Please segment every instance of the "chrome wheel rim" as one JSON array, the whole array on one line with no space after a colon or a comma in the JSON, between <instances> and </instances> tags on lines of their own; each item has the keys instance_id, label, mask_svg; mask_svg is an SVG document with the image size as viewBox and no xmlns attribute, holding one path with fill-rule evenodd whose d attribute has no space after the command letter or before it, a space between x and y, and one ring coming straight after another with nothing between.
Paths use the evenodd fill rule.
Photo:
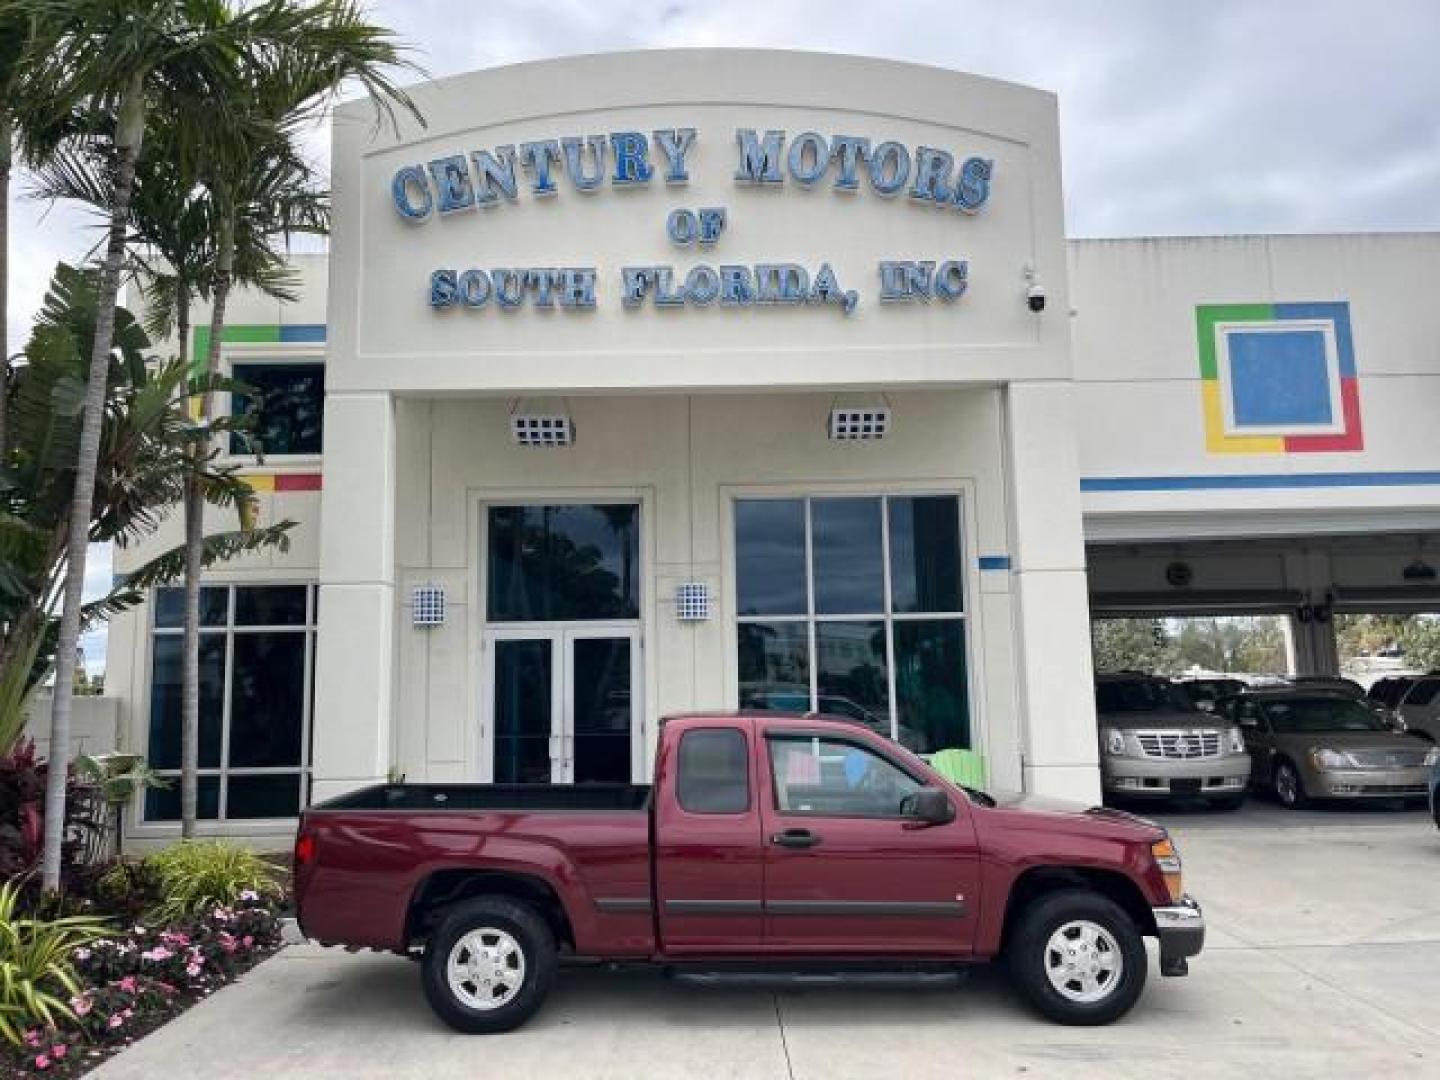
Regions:
<instances>
[{"instance_id":1,"label":"chrome wheel rim","mask_svg":"<svg viewBox=\"0 0 1440 1080\"><path fill-rule=\"evenodd\" d=\"M1103 1000L1111 994L1119 984L1124 970L1123 957L1117 939L1105 927L1087 920L1075 920L1061 925L1049 938L1045 951L1045 970L1053 989L1068 1001L1080 1004L1092 1004Z\"/></svg>"},{"instance_id":2,"label":"chrome wheel rim","mask_svg":"<svg viewBox=\"0 0 1440 1080\"><path fill-rule=\"evenodd\" d=\"M1298 793L1298 777L1292 768L1286 765L1282 765L1277 769L1275 783L1277 794L1283 804L1292 805L1296 802Z\"/></svg>"},{"instance_id":3,"label":"chrome wheel rim","mask_svg":"<svg viewBox=\"0 0 1440 1080\"><path fill-rule=\"evenodd\" d=\"M512 1002L518 994L524 982L526 967L524 953L515 938L506 931L490 927L482 927L467 932L458 939L450 951L446 967L448 985L455 998L467 1007L484 1011L494 1010Z\"/></svg>"}]
</instances>

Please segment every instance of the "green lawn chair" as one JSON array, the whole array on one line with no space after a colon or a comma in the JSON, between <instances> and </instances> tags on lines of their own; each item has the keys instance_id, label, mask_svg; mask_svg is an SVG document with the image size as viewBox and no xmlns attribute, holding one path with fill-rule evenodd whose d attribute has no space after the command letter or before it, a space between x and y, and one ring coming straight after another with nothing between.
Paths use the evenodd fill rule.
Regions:
<instances>
[{"instance_id":1,"label":"green lawn chair","mask_svg":"<svg viewBox=\"0 0 1440 1080\"><path fill-rule=\"evenodd\" d=\"M986 770L983 756L972 750L950 748L939 751L930 757L930 764L938 772L947 779L958 785L984 791L986 787Z\"/></svg>"}]
</instances>

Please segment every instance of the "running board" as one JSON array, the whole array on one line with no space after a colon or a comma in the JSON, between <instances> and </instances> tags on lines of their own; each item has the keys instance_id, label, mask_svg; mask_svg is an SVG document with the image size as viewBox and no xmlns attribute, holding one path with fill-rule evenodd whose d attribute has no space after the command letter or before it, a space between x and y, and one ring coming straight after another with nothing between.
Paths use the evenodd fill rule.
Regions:
<instances>
[{"instance_id":1,"label":"running board","mask_svg":"<svg viewBox=\"0 0 1440 1080\"><path fill-rule=\"evenodd\" d=\"M669 969L668 974L677 981L706 987L760 989L804 989L861 987L866 988L952 988L963 984L969 974L964 970L903 971L865 970L845 971L721 970Z\"/></svg>"}]
</instances>

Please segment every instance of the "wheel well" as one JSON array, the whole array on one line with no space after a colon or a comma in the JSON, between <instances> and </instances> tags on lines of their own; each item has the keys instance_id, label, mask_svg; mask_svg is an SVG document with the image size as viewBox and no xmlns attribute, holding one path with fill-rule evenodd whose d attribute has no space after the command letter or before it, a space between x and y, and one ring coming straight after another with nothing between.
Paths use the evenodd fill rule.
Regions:
<instances>
[{"instance_id":1,"label":"wheel well","mask_svg":"<svg viewBox=\"0 0 1440 1080\"><path fill-rule=\"evenodd\" d=\"M407 913L406 940L413 945L422 944L429 938L444 909L456 903L482 895L501 895L526 903L546 920L559 946L574 948L574 934L560 898L547 882L532 876L504 872L454 869L435 871L416 888Z\"/></svg>"},{"instance_id":2,"label":"wheel well","mask_svg":"<svg viewBox=\"0 0 1440 1080\"><path fill-rule=\"evenodd\" d=\"M1013 884L1007 902L1001 945L1003 952L1022 913L1037 900L1056 891L1075 888L1088 889L1102 894L1126 911L1142 934L1155 935L1157 930L1151 906L1135 882L1121 872L1082 867L1041 867L1024 871Z\"/></svg>"}]
</instances>

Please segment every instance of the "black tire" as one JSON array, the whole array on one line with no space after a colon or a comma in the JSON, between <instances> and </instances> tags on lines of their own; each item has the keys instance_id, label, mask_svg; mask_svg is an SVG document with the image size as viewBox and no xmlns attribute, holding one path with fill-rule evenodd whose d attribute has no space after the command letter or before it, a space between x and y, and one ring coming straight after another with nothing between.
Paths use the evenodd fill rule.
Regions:
<instances>
[{"instance_id":1,"label":"black tire","mask_svg":"<svg viewBox=\"0 0 1440 1080\"><path fill-rule=\"evenodd\" d=\"M1272 790L1278 802L1288 809L1304 809L1311 801L1305 791L1303 781L1297 766L1288 759L1282 758L1276 763L1272 775Z\"/></svg>"},{"instance_id":2,"label":"black tire","mask_svg":"<svg viewBox=\"0 0 1440 1080\"><path fill-rule=\"evenodd\" d=\"M538 1010L551 988L557 967L557 954L553 935L546 921L528 905L503 896L483 896L454 905L443 914L425 949L422 970L422 983L427 1000L438 1017L455 1030L465 1033L496 1033L512 1030L525 1022ZM517 947L521 961L504 963L507 968L524 971L518 988L502 1003L486 1008L473 1005L451 986L447 971L452 951L463 938L482 929L505 933ZM472 985L477 996L486 992L478 981ZM486 939L485 944L501 945L499 937ZM496 985L497 995L504 989ZM488 978L493 972L481 972Z\"/></svg>"},{"instance_id":3,"label":"black tire","mask_svg":"<svg viewBox=\"0 0 1440 1080\"><path fill-rule=\"evenodd\" d=\"M1134 1005L1146 982L1148 959L1142 935L1124 909L1102 894L1084 889L1067 889L1044 895L1030 904L1021 914L1005 952L1014 983L1037 1011L1056 1023L1075 1026L1105 1025L1126 1014ZM1052 982L1047 970L1052 955L1049 946L1052 936L1073 921L1094 924L1105 931L1119 951L1120 971L1098 1000L1083 1002L1066 997Z\"/></svg>"},{"instance_id":4,"label":"black tire","mask_svg":"<svg viewBox=\"0 0 1440 1080\"><path fill-rule=\"evenodd\" d=\"M1244 796L1229 796L1227 797L1213 798L1209 800L1210 807L1220 812L1234 812L1241 808L1246 800Z\"/></svg>"}]
</instances>

